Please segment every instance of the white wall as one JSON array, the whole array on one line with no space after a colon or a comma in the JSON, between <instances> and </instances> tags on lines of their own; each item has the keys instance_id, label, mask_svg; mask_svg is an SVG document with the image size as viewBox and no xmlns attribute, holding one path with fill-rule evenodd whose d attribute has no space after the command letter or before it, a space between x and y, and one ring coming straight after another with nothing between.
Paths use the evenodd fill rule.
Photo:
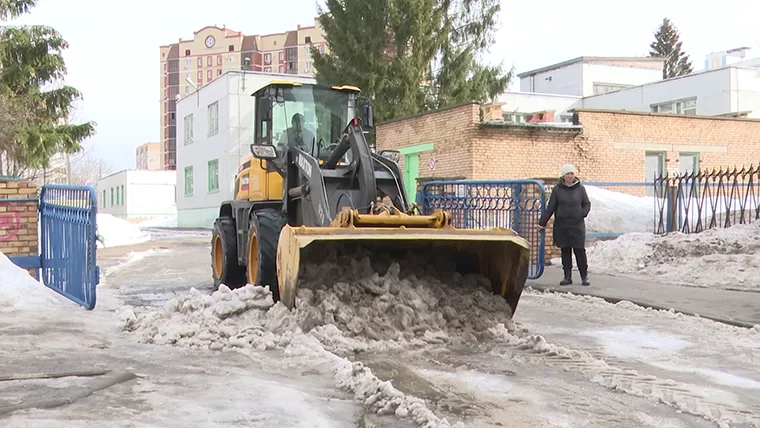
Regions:
<instances>
[{"instance_id":1,"label":"white wall","mask_svg":"<svg viewBox=\"0 0 760 428\"><path fill-rule=\"evenodd\" d=\"M749 117L760 118L760 70L734 67L702 72L605 94L584 98L581 106L587 108L614 109L651 112L651 105L694 97L697 97L697 115L713 116L735 112L753 110Z\"/></svg>"},{"instance_id":2,"label":"white wall","mask_svg":"<svg viewBox=\"0 0 760 428\"><path fill-rule=\"evenodd\" d=\"M583 86L583 63L578 62L566 66L551 70L534 74L520 79L520 91L547 94L582 96Z\"/></svg>"},{"instance_id":3,"label":"white wall","mask_svg":"<svg viewBox=\"0 0 760 428\"><path fill-rule=\"evenodd\" d=\"M109 214L125 220L159 216L176 215L176 172L170 171L124 170L102 178L96 185L99 212ZM123 195L120 202L119 196L120 190L116 189L123 189ZM113 202L111 196L111 189L113 189Z\"/></svg>"},{"instance_id":4,"label":"white wall","mask_svg":"<svg viewBox=\"0 0 760 428\"><path fill-rule=\"evenodd\" d=\"M254 123L254 101L251 95L257 90L274 80L285 80L306 83L316 83L312 76L286 75L252 72L232 71L224 74L199 90L186 96L177 103L177 193L178 227L192 227L211 228L218 214L221 203L233 198L233 181L242 160L250 155L250 145L253 141ZM208 136L208 120L207 107L215 101L219 101L219 132L212 136ZM209 191L208 182L208 161L218 159L219 191ZM185 145L184 132L184 117L193 113L193 142ZM185 196L185 168L193 166L193 194Z\"/></svg>"},{"instance_id":5,"label":"white wall","mask_svg":"<svg viewBox=\"0 0 760 428\"><path fill-rule=\"evenodd\" d=\"M532 113L546 110L555 112L555 121L560 121L560 116L564 114L567 115L567 110L572 108L579 107L582 99L581 97L534 93L508 92L498 96L497 102L503 103L502 110L505 114L514 112L521 113Z\"/></svg>"},{"instance_id":6,"label":"white wall","mask_svg":"<svg viewBox=\"0 0 760 428\"><path fill-rule=\"evenodd\" d=\"M635 86L662 80L662 70L608 65L602 64L588 63L583 65L583 96L590 96L594 95L594 83L607 84L614 84Z\"/></svg>"},{"instance_id":7,"label":"white wall","mask_svg":"<svg viewBox=\"0 0 760 428\"><path fill-rule=\"evenodd\" d=\"M137 218L176 215L177 211L176 198L176 171L164 170L157 171L137 170L127 171L127 188L125 197L127 208L128 219Z\"/></svg>"},{"instance_id":8,"label":"white wall","mask_svg":"<svg viewBox=\"0 0 760 428\"><path fill-rule=\"evenodd\" d=\"M537 93L576 96L590 96L594 94L594 83L626 85L638 85L661 80L662 72L660 68L655 69L621 65L605 64L597 62L578 62L558 68L537 73L531 76L527 76L520 79L520 91Z\"/></svg>"},{"instance_id":9,"label":"white wall","mask_svg":"<svg viewBox=\"0 0 760 428\"><path fill-rule=\"evenodd\" d=\"M127 191L127 176L128 170L124 170L119 172L109 175L99 180L95 186L97 194L98 204L98 212L103 213L110 214L117 217L127 219L126 195ZM124 186L125 200L124 204L118 204L117 189Z\"/></svg>"}]
</instances>

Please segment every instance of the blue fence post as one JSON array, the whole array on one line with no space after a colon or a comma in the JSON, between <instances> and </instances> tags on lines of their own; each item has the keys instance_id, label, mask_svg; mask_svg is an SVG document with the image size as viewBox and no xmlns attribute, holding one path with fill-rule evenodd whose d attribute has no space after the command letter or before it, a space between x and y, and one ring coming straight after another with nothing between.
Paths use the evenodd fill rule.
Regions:
<instances>
[{"instance_id":1,"label":"blue fence post","mask_svg":"<svg viewBox=\"0 0 760 428\"><path fill-rule=\"evenodd\" d=\"M521 208L520 210L521 200L522 184L516 184L512 186L513 192L513 202L515 203L515 207L512 224L512 229L519 234L522 235L520 220ZM512 200L509 204L511 205Z\"/></svg>"}]
</instances>

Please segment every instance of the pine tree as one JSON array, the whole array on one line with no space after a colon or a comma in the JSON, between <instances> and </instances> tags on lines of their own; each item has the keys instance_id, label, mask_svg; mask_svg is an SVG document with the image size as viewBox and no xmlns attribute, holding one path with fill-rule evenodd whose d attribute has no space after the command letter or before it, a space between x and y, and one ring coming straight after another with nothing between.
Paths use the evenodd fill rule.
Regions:
<instances>
[{"instance_id":1,"label":"pine tree","mask_svg":"<svg viewBox=\"0 0 760 428\"><path fill-rule=\"evenodd\" d=\"M650 44L650 57L657 57L665 59L663 70L663 79L690 74L693 72L692 63L688 55L682 51L682 44L679 33L676 28L668 18L664 18L660 26L654 35L656 40Z\"/></svg>"},{"instance_id":2,"label":"pine tree","mask_svg":"<svg viewBox=\"0 0 760 428\"><path fill-rule=\"evenodd\" d=\"M27 169L41 169L49 166L50 157L57 153L74 153L81 150L81 142L94 134L94 123L73 124L67 123L75 102L82 97L75 88L61 84L66 68L61 52L69 45L55 29L45 26L37 25L19 27L6 26L0 27L0 126L4 127L0 135L0 174L17 175ZM36 4L36 0L0 0L0 19L14 18L28 11ZM54 89L42 90L43 86L53 85Z\"/></svg>"},{"instance_id":3,"label":"pine tree","mask_svg":"<svg viewBox=\"0 0 760 428\"><path fill-rule=\"evenodd\" d=\"M500 4L499 0L326 0L327 10L320 10L320 21L330 53L320 54L316 49L312 49L317 80L321 83L334 84L352 84L360 87L369 102L373 103L376 119L381 121L468 101L482 102L491 99L505 90L511 77L511 72L504 73L501 66L487 66L480 63L477 58L492 46Z\"/></svg>"}]
</instances>

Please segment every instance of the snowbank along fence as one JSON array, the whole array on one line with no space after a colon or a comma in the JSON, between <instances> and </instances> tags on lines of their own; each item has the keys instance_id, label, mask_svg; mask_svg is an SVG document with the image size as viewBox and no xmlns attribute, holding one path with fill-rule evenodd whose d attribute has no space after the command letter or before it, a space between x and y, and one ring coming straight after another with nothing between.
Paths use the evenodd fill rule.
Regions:
<instances>
[{"instance_id":1,"label":"snowbank along fence","mask_svg":"<svg viewBox=\"0 0 760 428\"><path fill-rule=\"evenodd\" d=\"M451 213L453 227L468 229L489 229L499 227L512 229L528 241L531 246L531 257L529 279L537 279L542 275L544 268L545 234L538 227L538 221L545 208L546 201L544 185L539 180L518 180L484 181L453 180L449 181L431 181L422 186L423 200L422 213L429 214L437 210L443 210Z\"/></svg>"},{"instance_id":2,"label":"snowbank along fence","mask_svg":"<svg viewBox=\"0 0 760 428\"><path fill-rule=\"evenodd\" d=\"M99 270L96 264L96 225L97 203L94 189L90 186L44 185L38 197L35 185L25 180L8 178L0 178L0 251L7 255L14 264L29 271L46 286L88 309L94 309L96 301L96 287L99 281Z\"/></svg>"},{"instance_id":3,"label":"snowbank along fence","mask_svg":"<svg viewBox=\"0 0 760 428\"><path fill-rule=\"evenodd\" d=\"M655 233L662 234L670 232L695 233L714 228L725 228L738 224L746 224L760 219L760 167L751 166L740 169L699 170L691 174L671 175L664 174L655 179Z\"/></svg>"}]
</instances>

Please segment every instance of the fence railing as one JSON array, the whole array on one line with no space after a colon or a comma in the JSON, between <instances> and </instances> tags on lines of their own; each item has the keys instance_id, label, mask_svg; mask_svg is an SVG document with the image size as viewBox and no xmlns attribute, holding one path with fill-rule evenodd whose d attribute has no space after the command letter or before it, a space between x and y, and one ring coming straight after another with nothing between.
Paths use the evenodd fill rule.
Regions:
<instances>
[{"instance_id":1,"label":"fence railing","mask_svg":"<svg viewBox=\"0 0 760 428\"><path fill-rule=\"evenodd\" d=\"M512 229L528 241L532 248L529 275L531 279L540 278L544 269L544 235L538 227L538 222L545 208L546 194L544 186L539 180L519 180L477 181L463 180L461 181L435 181L424 184L422 188L423 196L423 213L429 214L437 210L447 211L451 214L453 227L467 229L489 229L500 227Z\"/></svg>"},{"instance_id":2,"label":"fence railing","mask_svg":"<svg viewBox=\"0 0 760 428\"><path fill-rule=\"evenodd\" d=\"M714 228L725 228L738 224L746 224L760 219L760 167L751 166L747 168L728 170L703 170L690 174L670 176L666 174L656 179L654 183L655 201L655 233L662 234L670 232L695 233Z\"/></svg>"}]
</instances>

